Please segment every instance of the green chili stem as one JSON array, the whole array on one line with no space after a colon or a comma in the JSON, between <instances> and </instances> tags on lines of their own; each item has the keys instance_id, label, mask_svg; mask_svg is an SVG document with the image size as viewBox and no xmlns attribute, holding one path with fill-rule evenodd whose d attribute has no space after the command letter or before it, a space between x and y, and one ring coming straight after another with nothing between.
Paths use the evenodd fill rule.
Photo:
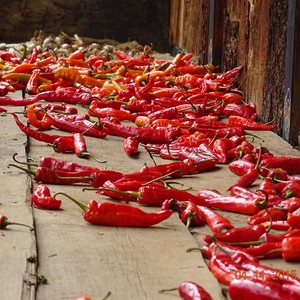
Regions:
<instances>
[{"instance_id":1,"label":"green chili stem","mask_svg":"<svg viewBox=\"0 0 300 300\"><path fill-rule=\"evenodd\" d=\"M85 205L76 200L72 197L68 195L67 194L62 192L60 192L56 193L53 197L55 200L56 198L56 196L59 195L63 195L70 199L71 200L75 203L86 213L88 211L89 207L89 205Z\"/></svg>"}]
</instances>

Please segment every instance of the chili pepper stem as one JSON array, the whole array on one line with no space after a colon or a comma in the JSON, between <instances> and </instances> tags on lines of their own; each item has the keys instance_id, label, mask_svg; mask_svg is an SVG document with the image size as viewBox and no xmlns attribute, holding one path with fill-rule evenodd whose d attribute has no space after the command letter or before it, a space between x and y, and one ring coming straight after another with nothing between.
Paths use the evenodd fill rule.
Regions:
<instances>
[{"instance_id":1,"label":"chili pepper stem","mask_svg":"<svg viewBox=\"0 0 300 300\"><path fill-rule=\"evenodd\" d=\"M172 291L178 290L178 288L170 288L172 289L167 289L159 290L159 293L162 293Z\"/></svg>"},{"instance_id":2,"label":"chili pepper stem","mask_svg":"<svg viewBox=\"0 0 300 300\"><path fill-rule=\"evenodd\" d=\"M199 251L203 251L207 252L208 250L203 248L195 247L191 247L193 248L189 248L185 251L188 252L195 251L195 250Z\"/></svg>"},{"instance_id":3,"label":"chili pepper stem","mask_svg":"<svg viewBox=\"0 0 300 300\"><path fill-rule=\"evenodd\" d=\"M239 246L244 247L253 246L260 245L264 243L264 240L263 239L259 239L258 241L241 242L234 243L224 242L224 244L232 246Z\"/></svg>"},{"instance_id":4,"label":"chili pepper stem","mask_svg":"<svg viewBox=\"0 0 300 300\"><path fill-rule=\"evenodd\" d=\"M87 205L85 205L76 200L72 197L67 194L62 192L59 192L57 193L52 197L56 199L56 196L59 195L63 195L70 199L71 200L75 203L86 213L88 210L89 206Z\"/></svg>"},{"instance_id":5,"label":"chili pepper stem","mask_svg":"<svg viewBox=\"0 0 300 300\"><path fill-rule=\"evenodd\" d=\"M158 181L167 177L177 172L179 172L182 170L175 170L165 175L154 179L148 182L141 185L141 186L145 186L157 181Z\"/></svg>"},{"instance_id":6,"label":"chili pepper stem","mask_svg":"<svg viewBox=\"0 0 300 300\"><path fill-rule=\"evenodd\" d=\"M21 164L29 165L34 166L38 166L38 163L33 163L23 162L16 160L15 156L19 154L17 153L16 152L13 156L13 160L18 163Z\"/></svg>"},{"instance_id":7,"label":"chili pepper stem","mask_svg":"<svg viewBox=\"0 0 300 300\"><path fill-rule=\"evenodd\" d=\"M106 300L111 294L110 290L102 299L99 300Z\"/></svg>"},{"instance_id":8,"label":"chili pepper stem","mask_svg":"<svg viewBox=\"0 0 300 300\"><path fill-rule=\"evenodd\" d=\"M31 174L35 176L36 175L36 171L34 170L27 169L13 164L9 164L8 167L12 166L22 170L29 174Z\"/></svg>"},{"instance_id":9,"label":"chili pepper stem","mask_svg":"<svg viewBox=\"0 0 300 300\"><path fill-rule=\"evenodd\" d=\"M274 249L268 252L264 255L264 257L268 257L268 255L273 254L271 253L282 252L282 249L280 248L278 249Z\"/></svg>"},{"instance_id":10,"label":"chili pepper stem","mask_svg":"<svg viewBox=\"0 0 300 300\"><path fill-rule=\"evenodd\" d=\"M82 151L80 154L80 158L84 158L85 156L89 156L93 158L95 160L100 163L105 163L108 161L102 161L98 159L88 152Z\"/></svg>"}]
</instances>

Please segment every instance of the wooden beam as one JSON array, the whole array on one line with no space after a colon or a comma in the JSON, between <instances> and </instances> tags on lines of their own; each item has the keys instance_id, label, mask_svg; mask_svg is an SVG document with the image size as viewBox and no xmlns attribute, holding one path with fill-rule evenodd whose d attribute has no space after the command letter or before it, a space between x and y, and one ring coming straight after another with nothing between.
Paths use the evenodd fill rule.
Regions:
<instances>
[{"instance_id":1,"label":"wooden beam","mask_svg":"<svg viewBox=\"0 0 300 300\"><path fill-rule=\"evenodd\" d=\"M299 120L300 108L299 100L300 94L299 82L300 78L298 70L300 64L297 59L297 55L300 51L299 40L299 24L295 21L299 19L300 9L300 0L289 0L288 14L287 31L286 65L285 78L285 92L284 105L283 128L283 138L287 141L294 146L299 145L299 139L298 141L299 134L300 124Z\"/></svg>"}]
</instances>

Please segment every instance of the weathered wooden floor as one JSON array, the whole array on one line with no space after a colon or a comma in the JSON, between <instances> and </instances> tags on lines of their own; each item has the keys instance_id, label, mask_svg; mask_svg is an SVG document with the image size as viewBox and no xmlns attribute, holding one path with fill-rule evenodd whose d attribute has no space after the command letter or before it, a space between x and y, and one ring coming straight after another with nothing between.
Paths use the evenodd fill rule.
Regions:
<instances>
[{"instance_id":1,"label":"weathered wooden floor","mask_svg":"<svg viewBox=\"0 0 300 300\"><path fill-rule=\"evenodd\" d=\"M0 161L1 171L1 214L7 216L10 221L24 223L33 227L33 232L26 227L10 226L1 232L2 241L1 246L2 278L0 282L1 300L73 300L80 296L87 296L94 300L101 299L107 292L111 292L109 299L115 300L124 299L133 300L180 299L178 292L159 293L161 289L177 288L182 281L195 281L208 291L214 300L225 299L222 294L222 287L210 272L200 252L185 252L189 248L203 245L202 235L210 234L209 228L204 226L188 230L175 213L168 219L160 224L147 228L130 228L94 226L89 224L83 219L80 208L63 196L59 197L63 202L60 210L56 211L39 210L31 207L30 202L31 193L37 184L31 176L13 167L8 169L7 164L14 163L12 157L14 153L18 153L17 158L24 161L31 160L38 162L42 156L47 156L97 167L126 173L140 170L145 163L150 166L155 163L141 146L137 156L128 158L123 149L123 138L108 136L104 139L86 137L89 152L108 163L101 164L91 159L78 159L75 154L63 154L55 153L50 145L29 138L19 130L10 112L22 112L25 107L6 107L8 112L0 117L2 157ZM225 195L229 195L226 189L238 179L225 165L208 172L177 180L186 187L192 187L191 192L195 194L200 190L207 188L216 189ZM83 191L83 186L48 185L52 194L63 191L84 204L92 199L99 201L113 201L107 197L98 195L93 191ZM300 156L298 152L272 132L258 132L265 141L261 144L266 147L275 155ZM285 262L281 259L263 260L262 263L286 271L295 270L300 277L299 264ZM236 227L246 226L247 216L223 212ZM37 275L42 275L48 280L47 284L37 286ZM157 212L159 208L138 206L148 212ZM171 162L154 157L157 164ZM16 93L10 96L20 99L22 94ZM19 115L20 120L26 124L26 117ZM59 133L53 129L50 133Z\"/></svg>"}]
</instances>

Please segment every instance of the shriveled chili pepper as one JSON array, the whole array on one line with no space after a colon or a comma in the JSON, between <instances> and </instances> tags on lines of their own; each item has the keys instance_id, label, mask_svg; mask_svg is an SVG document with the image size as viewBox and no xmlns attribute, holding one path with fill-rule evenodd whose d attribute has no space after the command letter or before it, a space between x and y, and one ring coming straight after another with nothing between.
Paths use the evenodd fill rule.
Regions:
<instances>
[{"instance_id":1,"label":"shriveled chili pepper","mask_svg":"<svg viewBox=\"0 0 300 300\"><path fill-rule=\"evenodd\" d=\"M243 128L243 129L256 130L271 130L276 129L277 126L275 125L269 125L256 122L239 116L235 116L231 115L228 119L228 124L231 126L239 126Z\"/></svg>"},{"instance_id":2,"label":"shriveled chili pepper","mask_svg":"<svg viewBox=\"0 0 300 300\"><path fill-rule=\"evenodd\" d=\"M243 294L243 300L250 300L254 299L267 300L294 300L299 299L299 295L282 286L282 285L275 282L263 280L257 280L253 278L248 278L248 275L246 280L241 278L240 280L235 279L231 281L228 292L232 300L240 300Z\"/></svg>"},{"instance_id":3,"label":"shriveled chili pepper","mask_svg":"<svg viewBox=\"0 0 300 300\"><path fill-rule=\"evenodd\" d=\"M206 207L202 206L198 206L199 211L200 211L203 216L205 221L212 231L214 233L223 232L228 230L234 228L234 227L229 220L216 212Z\"/></svg>"},{"instance_id":4,"label":"shriveled chili pepper","mask_svg":"<svg viewBox=\"0 0 300 300\"><path fill-rule=\"evenodd\" d=\"M98 203L94 200L92 200L86 205L83 204L75 200L75 199L64 193L56 193L54 196L55 199L58 195L64 195L70 199L80 207L83 211L82 213L85 220L90 223L97 225L111 226L126 227L148 227L159 223L167 219L172 215L173 211L169 210L161 211L157 213L149 213L145 212L138 208L127 205L104 202L105 203Z\"/></svg>"},{"instance_id":5,"label":"shriveled chili pepper","mask_svg":"<svg viewBox=\"0 0 300 300\"><path fill-rule=\"evenodd\" d=\"M44 130L48 129L50 128L52 124L52 120L50 116L46 114L45 113L42 119L43 120L39 120L36 115L34 106L29 106L26 111L28 120L31 125L39 129Z\"/></svg>"},{"instance_id":6,"label":"shriveled chili pepper","mask_svg":"<svg viewBox=\"0 0 300 300\"><path fill-rule=\"evenodd\" d=\"M31 197L31 202L33 206L39 209L42 209L55 210L59 209L61 205L61 200L54 199L51 195L50 189L46 186L42 184L40 184L35 188Z\"/></svg>"},{"instance_id":7,"label":"shriveled chili pepper","mask_svg":"<svg viewBox=\"0 0 300 300\"><path fill-rule=\"evenodd\" d=\"M0 215L0 229L4 229L8 226L13 225L18 225L30 228L30 230L32 230L34 229L30 226L25 224L14 222L10 222L6 216L2 215Z\"/></svg>"}]
</instances>

